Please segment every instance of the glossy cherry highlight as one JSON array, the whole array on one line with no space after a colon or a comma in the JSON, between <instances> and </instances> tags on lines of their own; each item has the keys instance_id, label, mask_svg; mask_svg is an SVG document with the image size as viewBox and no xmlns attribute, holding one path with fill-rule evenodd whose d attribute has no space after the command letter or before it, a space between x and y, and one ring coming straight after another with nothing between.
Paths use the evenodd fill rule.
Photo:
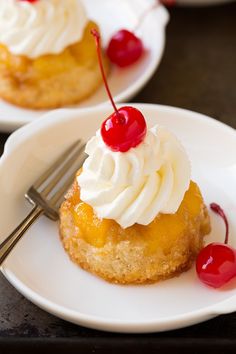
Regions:
<instances>
[{"instance_id":1,"label":"glossy cherry highlight","mask_svg":"<svg viewBox=\"0 0 236 354\"><path fill-rule=\"evenodd\" d=\"M102 61L101 51L100 36L97 30L93 29L91 32L95 39L96 43L99 63L102 75L106 90L111 102L115 112L104 121L101 127L101 133L103 140L108 147L112 150L118 152L127 152L130 148L135 147L140 144L143 140L146 134L147 129L146 124L144 117L140 111L133 107L127 106L117 109L108 85Z\"/></svg>"},{"instance_id":2,"label":"glossy cherry highlight","mask_svg":"<svg viewBox=\"0 0 236 354\"><path fill-rule=\"evenodd\" d=\"M229 233L229 226L227 218L222 208L216 203L212 203L210 206L212 210L220 216L223 220L225 224L226 231L225 232L225 243L212 243L202 249L197 258L196 265L196 269L199 279L204 283L212 287L217 288L221 287L229 281L236 276L236 250L231 247L227 245L228 241Z\"/></svg>"}]
</instances>

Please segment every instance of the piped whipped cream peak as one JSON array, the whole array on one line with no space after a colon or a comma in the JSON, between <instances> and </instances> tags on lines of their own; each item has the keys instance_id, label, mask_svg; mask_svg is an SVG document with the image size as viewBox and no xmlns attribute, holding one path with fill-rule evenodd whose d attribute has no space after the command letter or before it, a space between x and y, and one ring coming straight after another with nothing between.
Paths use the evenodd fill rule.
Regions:
<instances>
[{"instance_id":1,"label":"piped whipped cream peak","mask_svg":"<svg viewBox=\"0 0 236 354\"><path fill-rule=\"evenodd\" d=\"M14 0L0 0L0 42L6 46L12 54L25 56L34 59L43 55L50 54L59 54L68 46L75 43L81 39L87 22L87 18L84 6L79 0L40 0L33 2Z\"/></svg>"},{"instance_id":2,"label":"piped whipped cream peak","mask_svg":"<svg viewBox=\"0 0 236 354\"><path fill-rule=\"evenodd\" d=\"M80 186L80 193L81 200L92 206L98 218L113 219L124 228L129 227L136 223L143 225L147 225L152 222L159 213L172 214L177 211L183 199L185 193L189 188L191 169L190 163L184 148L174 135L165 128L161 126L155 126L148 131L143 142L136 147L124 153L111 151L104 142L101 136L100 129L96 134L88 143L85 150L88 156L83 166L82 172L77 178L78 185Z\"/></svg>"}]
</instances>

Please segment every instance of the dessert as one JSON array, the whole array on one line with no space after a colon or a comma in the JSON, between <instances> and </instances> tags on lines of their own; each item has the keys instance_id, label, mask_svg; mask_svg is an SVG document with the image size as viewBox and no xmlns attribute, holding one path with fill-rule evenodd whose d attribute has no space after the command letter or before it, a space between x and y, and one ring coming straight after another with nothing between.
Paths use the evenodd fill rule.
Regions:
<instances>
[{"instance_id":1,"label":"dessert","mask_svg":"<svg viewBox=\"0 0 236 354\"><path fill-rule=\"evenodd\" d=\"M39 109L54 108L77 103L91 95L102 83L93 40L90 34L91 28L98 28L96 24L88 19L82 2L78 0L0 0L0 97L9 102L26 108ZM103 54L106 73L109 67L108 61Z\"/></svg>"},{"instance_id":2,"label":"dessert","mask_svg":"<svg viewBox=\"0 0 236 354\"><path fill-rule=\"evenodd\" d=\"M99 217L95 209L88 203L82 201L80 184L82 183L84 176L82 171L77 177L72 188L67 195L60 212L61 220L61 238L66 251L70 255L71 259L85 269L100 276L109 281L123 284L134 283L148 283L171 277L189 269L203 245L203 238L210 230L208 214L198 187L195 183L191 182L178 210L174 213L157 213L153 220L149 223L151 216L151 211L146 215L147 219L141 225L141 217L137 222L126 228L129 223L130 216L122 211L122 218L117 220ZM103 205L109 213L112 204ZM122 227L118 222L122 222Z\"/></svg>"},{"instance_id":3,"label":"dessert","mask_svg":"<svg viewBox=\"0 0 236 354\"><path fill-rule=\"evenodd\" d=\"M66 251L73 261L85 269L111 282L126 284L148 283L172 277L188 269L192 264L203 245L203 237L210 232L210 225L209 216L201 194L197 184L190 180L190 163L184 148L174 135L164 127L158 125L148 129L144 118L141 112L133 107L124 107L117 109L106 82L100 56L99 55L103 77L115 112L105 120L96 134L87 144L86 151L88 157L82 168L77 175L73 185L60 209L60 233L62 242ZM96 39L99 53L99 35L93 30Z\"/></svg>"}]
</instances>

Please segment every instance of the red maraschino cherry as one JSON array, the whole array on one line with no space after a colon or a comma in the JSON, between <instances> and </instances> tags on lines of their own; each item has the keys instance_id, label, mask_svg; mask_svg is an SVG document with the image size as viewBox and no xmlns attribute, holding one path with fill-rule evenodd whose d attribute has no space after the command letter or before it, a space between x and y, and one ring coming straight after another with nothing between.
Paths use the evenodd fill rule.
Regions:
<instances>
[{"instance_id":1,"label":"red maraschino cherry","mask_svg":"<svg viewBox=\"0 0 236 354\"><path fill-rule=\"evenodd\" d=\"M107 55L112 63L113 63L120 67L126 67L136 62L142 55L144 51L143 41L139 38L132 32L126 29L121 29L114 34L111 39L108 45L107 51Z\"/></svg>"},{"instance_id":2,"label":"red maraschino cherry","mask_svg":"<svg viewBox=\"0 0 236 354\"><path fill-rule=\"evenodd\" d=\"M138 61L144 52L144 47L143 43L141 39L135 35L135 31L139 28L141 24L149 12L150 12L158 6L159 6L159 2L157 2L150 7L143 13L139 19L138 23L135 28L132 32L126 29L122 29L116 32L112 37L108 45L107 50L107 54L111 62L115 64L120 67L126 67Z\"/></svg>"},{"instance_id":3,"label":"red maraschino cherry","mask_svg":"<svg viewBox=\"0 0 236 354\"><path fill-rule=\"evenodd\" d=\"M212 243L203 248L200 252L197 258L196 265L196 269L199 279L204 283L214 288L218 288L224 285L229 281L236 276L236 250L229 246L228 245L229 227L227 218L222 208L216 203L212 203L210 206L212 210L216 213L221 216L224 221L226 229L225 240L224 244L222 243Z\"/></svg>"},{"instance_id":4,"label":"red maraschino cherry","mask_svg":"<svg viewBox=\"0 0 236 354\"><path fill-rule=\"evenodd\" d=\"M131 65L138 61L144 52L144 46L142 41L137 35L136 37L135 31L139 28L143 21L150 12L159 6L159 3L169 6L175 5L175 0L160 0L162 1L157 1L144 12L140 17L138 23L133 31L130 31L126 29L122 29L116 32L112 37L108 45L107 50L107 54L111 62L115 64L120 67L126 67Z\"/></svg>"},{"instance_id":5,"label":"red maraschino cherry","mask_svg":"<svg viewBox=\"0 0 236 354\"><path fill-rule=\"evenodd\" d=\"M109 117L105 121L102 125L101 130L101 134L105 143L109 146L111 150L118 152L127 152L131 148L138 146L143 140L146 134L146 125L145 120L141 112L135 108L129 106L125 106L116 111Z\"/></svg>"},{"instance_id":6,"label":"red maraschino cherry","mask_svg":"<svg viewBox=\"0 0 236 354\"><path fill-rule=\"evenodd\" d=\"M115 112L104 121L101 127L101 134L104 141L107 146L112 150L118 152L127 152L130 148L135 147L140 144L143 140L146 134L147 129L145 119L140 111L133 107L127 106L117 109L108 85L102 61L100 39L100 35L97 30L93 29L91 32L95 39L96 43L99 63L103 79L106 89L108 95Z\"/></svg>"}]
</instances>

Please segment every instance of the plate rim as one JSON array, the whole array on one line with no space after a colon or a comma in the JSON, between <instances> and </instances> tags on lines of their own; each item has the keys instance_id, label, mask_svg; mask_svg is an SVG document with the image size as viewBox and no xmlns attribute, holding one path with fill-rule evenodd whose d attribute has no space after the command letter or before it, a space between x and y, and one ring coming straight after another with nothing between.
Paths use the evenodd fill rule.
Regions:
<instances>
[{"instance_id":1,"label":"plate rim","mask_svg":"<svg viewBox=\"0 0 236 354\"><path fill-rule=\"evenodd\" d=\"M194 311L190 311L184 314L172 316L160 319L139 321L126 321L125 324L122 320L112 319L105 319L99 316L87 315L78 311L66 308L51 301L34 291L17 278L12 271L3 265L0 269L8 281L24 296L39 307L56 316L76 324L91 328L115 332L132 333L145 333L158 332L180 328L195 324L214 317L218 315L232 312L236 310L236 295L229 296L229 298L223 300L213 305L200 309ZM88 114L94 111L103 111L108 109L108 107L92 107L94 108L74 109L62 109L50 112L46 114L40 119L33 122L21 128L11 135L6 142L3 154L0 160L0 170L4 162L15 150L20 145L31 136L45 129L49 125L53 125L57 122L62 122L65 118L65 111L70 114L71 120L76 115L83 115L85 111ZM190 119L199 121L199 119L208 124L215 125L225 130L226 134L232 134L236 140L236 130L229 126L206 115L189 110L176 107L153 104L134 103L133 105L140 109L145 109L157 111L182 113L191 115ZM56 118L52 119L52 115ZM58 121L58 115L60 116Z\"/></svg>"},{"instance_id":2,"label":"plate rim","mask_svg":"<svg viewBox=\"0 0 236 354\"><path fill-rule=\"evenodd\" d=\"M97 110L101 111L109 108L108 104L91 107L77 108L61 108L44 113L40 118L25 125L24 125L12 133L8 138L5 143L3 153L0 159L0 167L3 159L5 159L7 153L13 148L10 146L16 144L19 138L24 134L25 134L24 140L28 137L27 131L32 128L43 129L45 126L45 121L48 120L48 125L54 124L54 121L59 121L63 120L63 116L66 112L70 112L71 115L82 114L88 113ZM212 125L216 125L231 134L236 134L236 129L218 120L203 113L197 112L189 109L167 105L157 104L153 103L149 103L129 102L128 104L134 106L142 110L146 108L155 110L156 109L160 109L164 111L173 111L185 114L190 114L195 117L190 118L194 120L199 120L206 121ZM127 105L126 102L121 103L117 103L117 108L122 106ZM50 120L47 119L50 117ZM55 115L58 114L58 116Z\"/></svg>"}]
</instances>

